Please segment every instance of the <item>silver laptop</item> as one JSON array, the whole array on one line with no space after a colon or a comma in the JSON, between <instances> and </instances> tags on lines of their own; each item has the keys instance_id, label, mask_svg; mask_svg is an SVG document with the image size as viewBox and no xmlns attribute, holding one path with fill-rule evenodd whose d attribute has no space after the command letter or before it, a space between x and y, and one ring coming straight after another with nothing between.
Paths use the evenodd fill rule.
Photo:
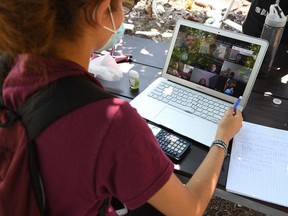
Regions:
<instances>
[{"instance_id":1,"label":"silver laptop","mask_svg":"<svg viewBox=\"0 0 288 216\"><path fill-rule=\"evenodd\" d=\"M242 34L220 29L186 20L179 20L176 24L174 33L161 77L157 79L135 98L131 101L131 105L136 108L140 115L146 119L155 123L161 125L209 147L215 138L217 126L219 121L229 106L232 106L241 95L242 99L238 108L242 111L247 103L250 94L268 46L267 42L261 39L252 37Z\"/></svg>"}]
</instances>

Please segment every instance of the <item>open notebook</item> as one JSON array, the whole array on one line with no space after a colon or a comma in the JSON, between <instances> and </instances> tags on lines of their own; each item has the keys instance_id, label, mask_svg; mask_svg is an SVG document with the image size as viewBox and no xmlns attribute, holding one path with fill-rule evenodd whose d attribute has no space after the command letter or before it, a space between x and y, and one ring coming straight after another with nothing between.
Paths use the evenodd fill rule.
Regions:
<instances>
[{"instance_id":1,"label":"open notebook","mask_svg":"<svg viewBox=\"0 0 288 216\"><path fill-rule=\"evenodd\" d=\"M239 96L243 96L241 102L238 108L242 111L247 102L268 46L267 42L261 39L248 36L242 34L224 30L185 20L179 20L176 24L174 33L161 77L157 79L135 98L131 101L131 105L136 108L141 116L157 124L162 125L209 147L214 139L219 120L223 115L229 106L232 106Z\"/></svg>"}]
</instances>

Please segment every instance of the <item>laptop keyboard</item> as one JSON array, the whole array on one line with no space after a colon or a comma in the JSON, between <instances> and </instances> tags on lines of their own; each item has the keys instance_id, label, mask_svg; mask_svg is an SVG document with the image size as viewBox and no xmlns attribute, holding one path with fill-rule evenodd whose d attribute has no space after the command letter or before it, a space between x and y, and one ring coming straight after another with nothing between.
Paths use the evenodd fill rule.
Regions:
<instances>
[{"instance_id":1,"label":"laptop keyboard","mask_svg":"<svg viewBox=\"0 0 288 216\"><path fill-rule=\"evenodd\" d=\"M220 120L230 105L230 104L215 99L210 97L203 94L200 94L194 91L166 81L162 81L155 89L148 94L148 96L180 109L184 111L195 115L202 118L210 121L217 124Z\"/></svg>"}]
</instances>

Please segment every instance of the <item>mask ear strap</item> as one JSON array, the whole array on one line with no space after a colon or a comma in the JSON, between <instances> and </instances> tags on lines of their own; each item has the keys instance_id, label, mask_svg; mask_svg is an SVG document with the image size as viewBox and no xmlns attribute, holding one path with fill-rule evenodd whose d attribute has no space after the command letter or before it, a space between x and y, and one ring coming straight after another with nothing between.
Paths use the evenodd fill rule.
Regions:
<instances>
[{"instance_id":1,"label":"mask ear strap","mask_svg":"<svg viewBox=\"0 0 288 216\"><path fill-rule=\"evenodd\" d=\"M103 28L113 33L116 33L116 29L113 15L111 11L111 8L109 4L109 12L113 27L113 29L110 28L106 26L103 26ZM93 12L92 16L94 21L96 21L95 18L96 12L98 5L96 5L93 10Z\"/></svg>"}]
</instances>

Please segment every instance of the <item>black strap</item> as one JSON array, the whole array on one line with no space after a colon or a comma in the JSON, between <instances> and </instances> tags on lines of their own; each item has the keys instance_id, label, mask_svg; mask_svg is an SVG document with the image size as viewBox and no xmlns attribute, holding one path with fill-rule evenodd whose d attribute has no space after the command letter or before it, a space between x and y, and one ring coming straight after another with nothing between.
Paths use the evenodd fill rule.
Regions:
<instances>
[{"instance_id":1,"label":"black strap","mask_svg":"<svg viewBox=\"0 0 288 216\"><path fill-rule=\"evenodd\" d=\"M33 188L37 201L41 215L44 216L45 214L45 210L46 204L44 187L43 186L42 179L40 174L40 170L38 162L38 158L35 141L33 140L28 143L28 148L29 154L28 152L29 158L29 170L31 178Z\"/></svg>"},{"instance_id":2,"label":"black strap","mask_svg":"<svg viewBox=\"0 0 288 216\"><path fill-rule=\"evenodd\" d=\"M39 134L49 125L60 117L70 112L79 107L92 102L103 99L113 97L112 95L104 91L86 77L78 76L73 76L71 77L63 78L56 81L45 87L28 99L17 112L21 117L22 115L22 120L27 130L29 139L32 140Z\"/></svg>"},{"instance_id":3,"label":"black strap","mask_svg":"<svg viewBox=\"0 0 288 216\"><path fill-rule=\"evenodd\" d=\"M4 109L5 107L3 101L2 94L0 94L0 109Z\"/></svg>"},{"instance_id":4,"label":"black strap","mask_svg":"<svg viewBox=\"0 0 288 216\"><path fill-rule=\"evenodd\" d=\"M5 117L5 121L0 121L0 127L5 128L9 127L14 124L15 121L19 119L19 117L17 113L15 111L11 110L4 105L3 99L1 93L0 95L0 109L3 113L4 111Z\"/></svg>"},{"instance_id":5,"label":"black strap","mask_svg":"<svg viewBox=\"0 0 288 216\"><path fill-rule=\"evenodd\" d=\"M57 80L46 87L43 88L26 101L17 112L21 118L26 129L29 140L29 167L31 175L33 188L40 208L41 214L44 215L45 211L45 196L39 169L36 147L34 140L46 127L54 121L77 108L94 101L113 97L112 95L104 91L86 77L78 76L74 76Z\"/></svg>"}]
</instances>

